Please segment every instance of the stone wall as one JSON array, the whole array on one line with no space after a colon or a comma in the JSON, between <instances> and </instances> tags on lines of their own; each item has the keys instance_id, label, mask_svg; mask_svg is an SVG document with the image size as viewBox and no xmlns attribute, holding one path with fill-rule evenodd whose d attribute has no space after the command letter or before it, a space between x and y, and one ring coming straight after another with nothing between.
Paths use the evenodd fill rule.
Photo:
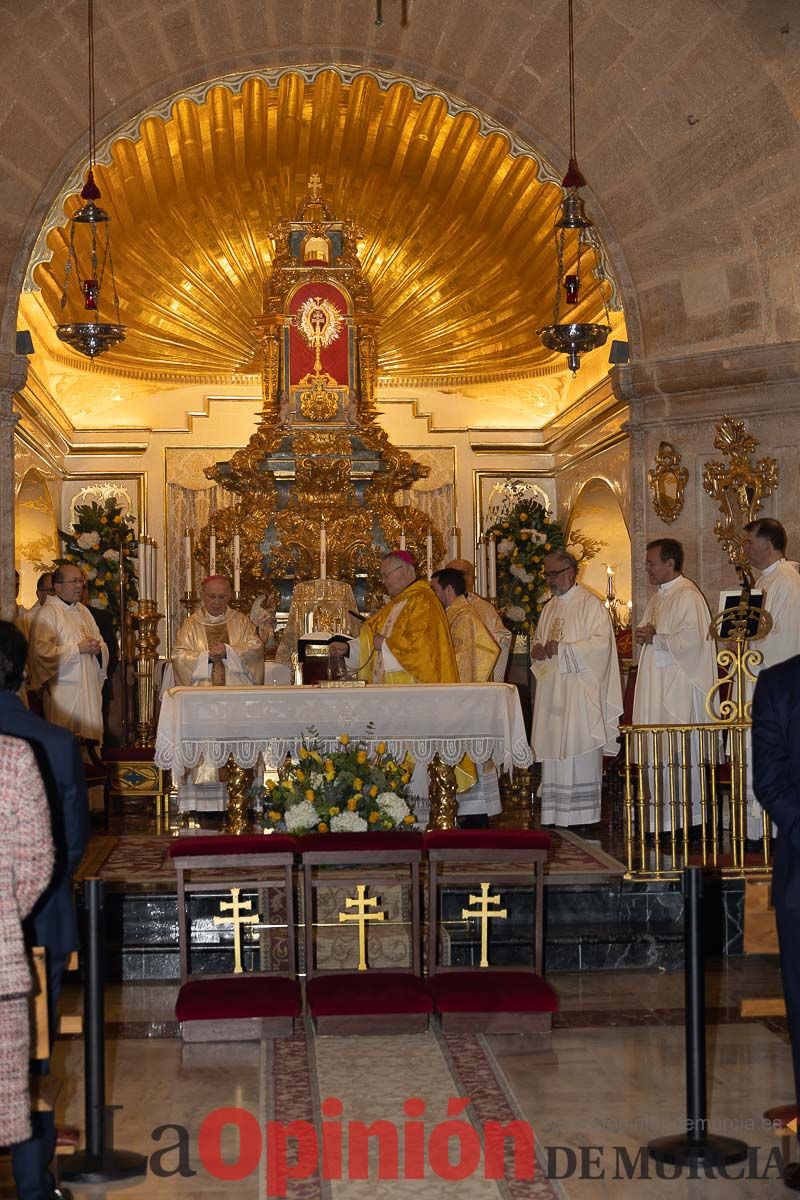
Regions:
<instances>
[{"instance_id":1,"label":"stone wall","mask_svg":"<svg viewBox=\"0 0 800 1200\"><path fill-rule=\"evenodd\" d=\"M759 442L752 461L771 456L777 460L780 476L779 488L765 503L761 515L778 517L789 533L788 557L800 558L800 386L800 344L725 355L717 354L616 368L615 379L618 392L630 401L632 527L635 607L640 617L649 591L642 567L646 541L661 536L674 536L684 544L686 553L685 572L701 586L714 612L720 590L737 587L737 577L713 531L718 515L717 505L703 490L703 469L709 461L731 461L714 447L715 427L725 414L741 419ZM665 524L655 513L646 477L662 439L672 443L689 471L684 509L674 524Z\"/></svg>"},{"instance_id":2,"label":"stone wall","mask_svg":"<svg viewBox=\"0 0 800 1200\"><path fill-rule=\"evenodd\" d=\"M656 357L721 347L775 343L800 338L798 201L800 197L797 54L800 31L795 0L740 0L736 3L682 0L622 5L613 0L576 4L576 48L580 162L590 183L589 202L621 284L634 357ZM560 172L566 165L568 143L565 6L561 0L429 1L413 5L409 25L402 27L399 4L388 5L383 26L376 28L372 0L332 0L323 6L263 0L132 0L99 6L96 15L97 113L100 139L180 89L235 71L303 62L369 65L407 76L460 97L537 148ZM31 248L50 202L87 148L85 6L44 0L34 5L5 5L0 12L0 347L12 347L18 294Z\"/></svg>"}]
</instances>

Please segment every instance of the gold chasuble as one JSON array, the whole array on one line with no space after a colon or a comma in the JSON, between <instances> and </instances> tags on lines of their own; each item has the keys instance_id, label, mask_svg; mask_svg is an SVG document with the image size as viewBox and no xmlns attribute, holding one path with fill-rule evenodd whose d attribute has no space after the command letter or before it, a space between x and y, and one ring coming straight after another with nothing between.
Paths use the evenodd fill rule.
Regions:
<instances>
[{"instance_id":1,"label":"gold chasuble","mask_svg":"<svg viewBox=\"0 0 800 1200\"><path fill-rule=\"evenodd\" d=\"M464 594L456 598L446 611L461 683L483 683L491 681L494 667L500 653L499 646Z\"/></svg>"},{"instance_id":2,"label":"gold chasuble","mask_svg":"<svg viewBox=\"0 0 800 1200\"><path fill-rule=\"evenodd\" d=\"M176 683L183 686L212 685L259 685L263 684L264 656L263 645L252 622L243 614L228 607L219 617L210 616L203 607L184 621L178 633L172 659ZM227 647L225 661L210 662L207 648L218 641Z\"/></svg>"},{"instance_id":3,"label":"gold chasuble","mask_svg":"<svg viewBox=\"0 0 800 1200\"><path fill-rule=\"evenodd\" d=\"M364 622L359 639L359 677L375 684L458 683L459 675L445 611L427 581L417 579ZM377 634L386 638L382 650L376 650L373 639Z\"/></svg>"}]
</instances>

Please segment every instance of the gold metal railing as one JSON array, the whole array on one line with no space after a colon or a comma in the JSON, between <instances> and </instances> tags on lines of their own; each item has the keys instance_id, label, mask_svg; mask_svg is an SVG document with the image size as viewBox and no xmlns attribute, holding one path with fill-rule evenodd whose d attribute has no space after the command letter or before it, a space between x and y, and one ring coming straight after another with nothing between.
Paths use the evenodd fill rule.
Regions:
<instances>
[{"instance_id":1,"label":"gold metal railing","mask_svg":"<svg viewBox=\"0 0 800 1200\"><path fill-rule=\"evenodd\" d=\"M715 869L726 875L737 876L768 871L771 865L770 822L764 813L758 851L747 853L747 763L750 723L747 719L707 724L622 726L620 730L623 742L623 816L627 879L676 878L685 865L698 865Z\"/></svg>"}]
</instances>

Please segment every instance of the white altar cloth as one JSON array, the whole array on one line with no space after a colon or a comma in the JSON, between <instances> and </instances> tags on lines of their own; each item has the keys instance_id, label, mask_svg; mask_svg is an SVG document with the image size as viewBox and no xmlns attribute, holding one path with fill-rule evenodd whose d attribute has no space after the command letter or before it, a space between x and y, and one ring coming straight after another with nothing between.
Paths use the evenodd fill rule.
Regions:
<instances>
[{"instance_id":1,"label":"white altar cloth","mask_svg":"<svg viewBox=\"0 0 800 1200\"><path fill-rule=\"evenodd\" d=\"M231 755L240 767L251 768L262 762L267 769L279 766L288 754L296 755L304 741L315 739L328 751L335 749L342 733L372 749L382 740L397 759L409 753L419 765L428 765L437 753L443 761L454 766L467 753L477 765L492 759L500 770L529 766L533 760L526 735L517 689L509 684L374 686L359 688L265 687L171 688L162 699L155 749L155 764L178 775L202 762L222 767Z\"/></svg>"}]
</instances>

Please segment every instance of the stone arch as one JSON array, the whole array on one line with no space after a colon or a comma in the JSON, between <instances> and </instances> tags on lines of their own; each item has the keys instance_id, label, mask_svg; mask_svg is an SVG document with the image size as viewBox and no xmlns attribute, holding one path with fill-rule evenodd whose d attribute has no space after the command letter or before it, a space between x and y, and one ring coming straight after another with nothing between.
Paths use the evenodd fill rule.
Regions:
<instances>
[{"instance_id":1,"label":"stone arch","mask_svg":"<svg viewBox=\"0 0 800 1200\"><path fill-rule=\"evenodd\" d=\"M15 561L20 573L20 599L24 606L29 607L36 601L35 585L39 574L50 566L60 552L57 518L47 478L38 468L32 467L25 472L16 490L15 503Z\"/></svg>"},{"instance_id":2,"label":"stone arch","mask_svg":"<svg viewBox=\"0 0 800 1200\"><path fill-rule=\"evenodd\" d=\"M612 0L600 0L578 16L579 158L593 189L589 202L621 283L635 356L652 357L800 338L800 308L791 296L799 247L790 236L799 186L790 167L800 136L791 100L791 68L798 31L790 22L792 0L732 7L716 0L687 0L678 7L635 6L624 14ZM263 4L261 0L233 0L221 6L204 0L132 0L99 13L97 36L99 133L105 135L162 96L226 71L303 62L341 62L379 66L458 94L538 147L561 170L566 160L562 4L552 0L534 6L512 0L506 5L418 5L406 30L394 9L378 31L369 4L338 0L325 8L325 38L320 37L319 10L309 5ZM85 103L80 69L85 53L84 12L47 0L5 18L3 46L5 216L0 258L0 284L5 290L0 346L11 348L17 295L36 231L57 186L85 150Z\"/></svg>"},{"instance_id":3,"label":"stone arch","mask_svg":"<svg viewBox=\"0 0 800 1200\"><path fill-rule=\"evenodd\" d=\"M613 570L615 588L618 598L625 602L632 598L631 563L631 539L616 487L612 481L603 476L595 475L584 483L574 501L566 525L567 543L576 531L604 544L596 556L582 569L581 582L601 596L606 593L609 566Z\"/></svg>"}]
</instances>

